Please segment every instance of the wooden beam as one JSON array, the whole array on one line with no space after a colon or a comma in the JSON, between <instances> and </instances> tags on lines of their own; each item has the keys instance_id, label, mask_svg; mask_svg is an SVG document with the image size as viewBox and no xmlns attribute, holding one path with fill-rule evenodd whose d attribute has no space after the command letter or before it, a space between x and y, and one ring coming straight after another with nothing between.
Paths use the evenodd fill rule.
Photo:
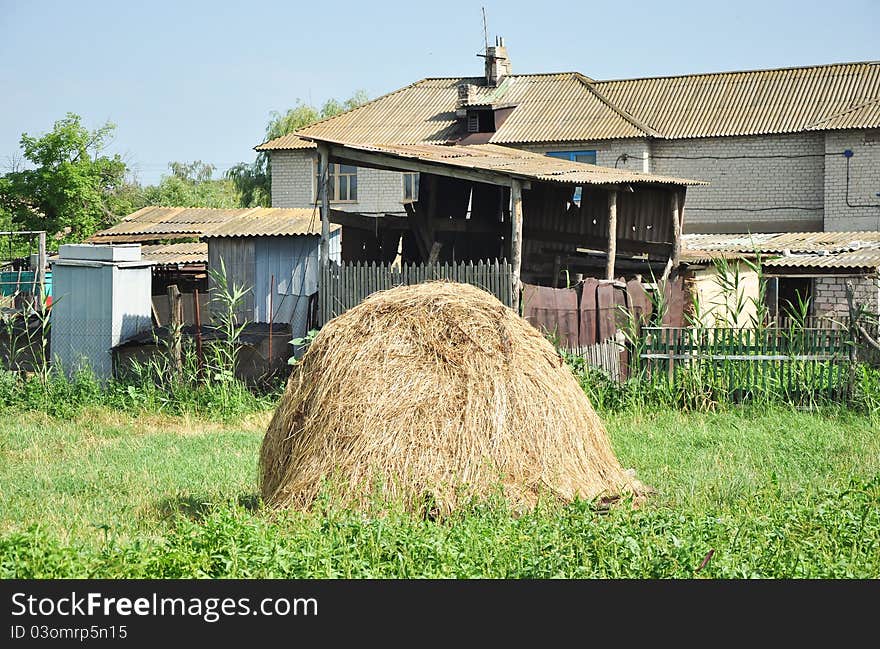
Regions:
<instances>
[{"instance_id":1,"label":"wooden beam","mask_svg":"<svg viewBox=\"0 0 880 649\"><path fill-rule=\"evenodd\" d=\"M521 277L523 227L522 192L522 188L518 179L512 179L510 197L511 233L511 255L513 300L514 310L519 312L519 298L521 286L520 275Z\"/></svg>"},{"instance_id":2,"label":"wooden beam","mask_svg":"<svg viewBox=\"0 0 880 649\"><path fill-rule=\"evenodd\" d=\"M574 233L532 228L525 228L524 237L532 240L566 244L566 245L599 250L608 250L608 238L601 236L596 236ZM650 242L621 238L617 242L617 251L635 254L645 254L659 256L665 259L669 256L671 249L671 243L659 242Z\"/></svg>"},{"instance_id":3,"label":"wooden beam","mask_svg":"<svg viewBox=\"0 0 880 649\"><path fill-rule=\"evenodd\" d=\"M330 217L329 194L329 147L325 144L319 142L318 147L320 163L319 166L320 171L318 184L321 203L321 224L320 259L322 267L327 267L329 264L329 235Z\"/></svg>"},{"instance_id":4,"label":"wooden beam","mask_svg":"<svg viewBox=\"0 0 880 649\"><path fill-rule=\"evenodd\" d=\"M498 172L473 168L459 167L441 163L434 163L408 158L401 158L391 155L378 152L369 152L350 149L341 145L327 144L330 150L331 157L336 160L368 167L393 171L406 171L433 174L475 182L505 186L511 186L512 180L518 180L503 172ZM520 181L523 188L530 189L530 181Z\"/></svg>"},{"instance_id":5,"label":"wooden beam","mask_svg":"<svg viewBox=\"0 0 880 649\"><path fill-rule=\"evenodd\" d=\"M608 191L608 212L609 216L608 225L608 248L606 270L606 279L614 279L614 273L616 256L617 236L617 191Z\"/></svg>"},{"instance_id":6,"label":"wooden beam","mask_svg":"<svg viewBox=\"0 0 880 649\"><path fill-rule=\"evenodd\" d=\"M367 216L360 213L330 209L330 222L338 225L375 232L376 228L388 230L409 230L411 226L408 217L389 214L374 216ZM487 222L470 219L455 219L438 217L431 220L431 227L436 232L450 232L500 234L499 224L494 222Z\"/></svg>"}]
</instances>

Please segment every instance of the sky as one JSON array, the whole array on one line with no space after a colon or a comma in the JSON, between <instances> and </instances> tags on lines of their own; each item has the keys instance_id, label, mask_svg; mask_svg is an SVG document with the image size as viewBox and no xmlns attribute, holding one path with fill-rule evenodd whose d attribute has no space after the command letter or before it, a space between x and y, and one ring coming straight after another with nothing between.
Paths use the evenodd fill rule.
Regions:
<instances>
[{"instance_id":1,"label":"sky","mask_svg":"<svg viewBox=\"0 0 880 649\"><path fill-rule=\"evenodd\" d=\"M425 77L481 75L483 31L481 7L485 7L490 41L503 35L515 73L579 71L596 80L794 66L880 59L880 0L792 1L771 0L630 2L485 0L432 2L326 1L195 2L156 0L145 2L0 0L0 174L18 154L20 134L40 135L68 112L78 113L90 129L110 121L118 126L109 152L121 154L142 183L156 183L171 162L201 160L215 165L220 173L237 162L254 160L253 147L262 141L270 111L285 111L299 101L319 105L329 98L345 99L360 88L373 98Z\"/></svg>"}]
</instances>

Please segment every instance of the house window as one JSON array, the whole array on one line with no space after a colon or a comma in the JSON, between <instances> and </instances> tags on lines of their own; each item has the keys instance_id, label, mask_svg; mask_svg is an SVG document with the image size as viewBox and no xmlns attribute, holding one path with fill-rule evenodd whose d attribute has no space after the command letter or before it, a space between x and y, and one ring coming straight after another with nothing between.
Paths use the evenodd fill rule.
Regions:
<instances>
[{"instance_id":1,"label":"house window","mask_svg":"<svg viewBox=\"0 0 880 649\"><path fill-rule=\"evenodd\" d=\"M331 163L330 166L329 189L329 200L336 202L357 202L357 167L350 165ZM320 163L316 162L315 167L316 171L315 176L315 194L316 200L320 195L319 189L320 177Z\"/></svg>"},{"instance_id":2,"label":"house window","mask_svg":"<svg viewBox=\"0 0 880 649\"><path fill-rule=\"evenodd\" d=\"M565 151L549 152L545 155L556 158L583 163L596 164L597 158L595 150L584 150L582 151ZM575 204L580 205L581 201L582 191L582 187L576 187L574 191L572 199Z\"/></svg>"},{"instance_id":3,"label":"house window","mask_svg":"<svg viewBox=\"0 0 880 649\"><path fill-rule=\"evenodd\" d=\"M597 164L597 156L595 150L587 150L583 151L568 151L548 152L547 156L583 163Z\"/></svg>"},{"instance_id":4,"label":"house window","mask_svg":"<svg viewBox=\"0 0 880 649\"><path fill-rule=\"evenodd\" d=\"M418 201L419 179L419 173L415 172L413 173L403 173L403 202L413 202Z\"/></svg>"}]
</instances>

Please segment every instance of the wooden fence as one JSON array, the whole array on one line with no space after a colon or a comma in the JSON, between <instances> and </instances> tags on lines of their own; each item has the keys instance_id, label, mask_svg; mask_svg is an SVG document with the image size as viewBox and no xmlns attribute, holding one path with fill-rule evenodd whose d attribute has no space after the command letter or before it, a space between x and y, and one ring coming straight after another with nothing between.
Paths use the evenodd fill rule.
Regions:
<instances>
[{"instance_id":1,"label":"wooden fence","mask_svg":"<svg viewBox=\"0 0 880 649\"><path fill-rule=\"evenodd\" d=\"M492 293L506 306L512 306L512 271L510 263L505 260L475 262L420 264L403 264L399 267L376 262L344 262L340 264L332 263L322 269L319 284L319 316L321 325L359 303L372 293L402 285L412 285L433 280L448 280L471 284Z\"/></svg>"},{"instance_id":2,"label":"wooden fence","mask_svg":"<svg viewBox=\"0 0 880 649\"><path fill-rule=\"evenodd\" d=\"M626 378L623 374L626 370L625 361L622 365L622 357L626 357L626 352L621 344L612 338L606 341L586 346L565 350L572 354L582 357L587 366L602 370L615 380L620 381Z\"/></svg>"},{"instance_id":3,"label":"wooden fence","mask_svg":"<svg viewBox=\"0 0 880 649\"><path fill-rule=\"evenodd\" d=\"M846 395L852 356L852 347L847 330L838 329L751 329L647 327L643 331L642 346L638 351L639 369L651 376L664 376L672 382L688 371L697 373L702 381L716 389L724 390L735 399L742 399L757 391L778 393L793 398L823 393L832 399Z\"/></svg>"}]
</instances>

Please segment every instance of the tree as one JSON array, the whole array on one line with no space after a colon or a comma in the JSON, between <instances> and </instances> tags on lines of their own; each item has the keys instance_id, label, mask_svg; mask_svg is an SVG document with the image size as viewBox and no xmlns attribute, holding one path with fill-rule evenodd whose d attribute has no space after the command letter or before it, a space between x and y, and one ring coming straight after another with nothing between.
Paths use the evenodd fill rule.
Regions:
<instances>
[{"instance_id":1,"label":"tree","mask_svg":"<svg viewBox=\"0 0 880 649\"><path fill-rule=\"evenodd\" d=\"M213 179L215 169L213 165L198 160L191 163L174 162L168 163L172 174L163 176L158 185L145 187L142 192L142 204L183 207L238 208L241 201L233 181L227 178Z\"/></svg>"},{"instance_id":2,"label":"tree","mask_svg":"<svg viewBox=\"0 0 880 649\"><path fill-rule=\"evenodd\" d=\"M119 155L102 155L116 127L108 122L92 132L82 125L80 116L69 112L64 118L55 122L53 130L37 138L23 133L20 144L27 167L14 170L0 178L0 206L13 226L22 229L46 230L50 234L67 241L79 241L119 219L116 210L120 205L117 193L125 184L126 166Z\"/></svg>"},{"instance_id":3,"label":"tree","mask_svg":"<svg viewBox=\"0 0 880 649\"><path fill-rule=\"evenodd\" d=\"M310 105L298 101L296 106L283 113L272 111L265 135L267 141L283 136L316 122L358 107L368 101L368 97L364 90L358 90L348 99L342 102L331 98L324 103L320 110ZM268 155L264 152L260 152L253 163L242 162L230 168L225 176L233 182L240 195L242 207L246 207L271 205L271 171Z\"/></svg>"}]
</instances>

